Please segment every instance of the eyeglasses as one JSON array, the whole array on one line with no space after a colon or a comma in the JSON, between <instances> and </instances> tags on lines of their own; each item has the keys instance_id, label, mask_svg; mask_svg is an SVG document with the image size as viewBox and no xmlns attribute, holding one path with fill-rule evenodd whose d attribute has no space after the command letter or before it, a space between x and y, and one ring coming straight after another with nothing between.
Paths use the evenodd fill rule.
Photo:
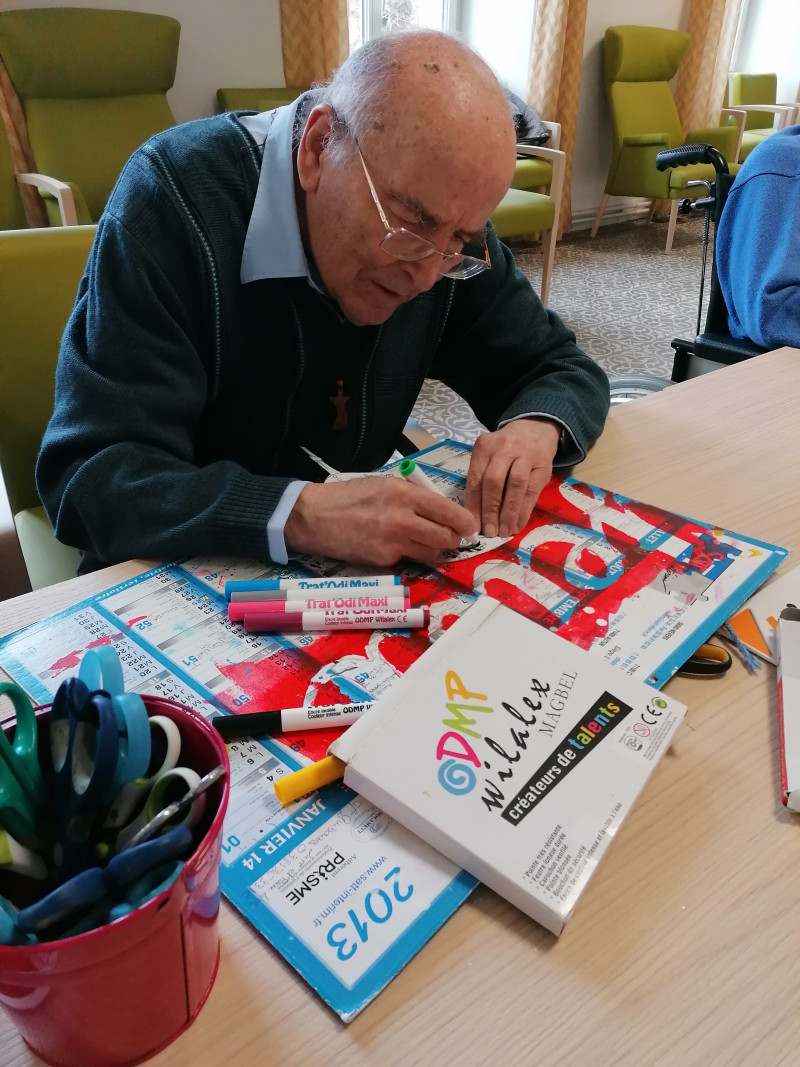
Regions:
<instances>
[{"instance_id":1,"label":"eyeglasses","mask_svg":"<svg viewBox=\"0 0 800 1067\"><path fill-rule=\"evenodd\" d=\"M380 245L384 252L396 259L410 262L423 260L434 254L441 256L439 271L441 275L456 280L466 279L491 268L487 244L484 237L483 244L484 258L480 259L463 253L446 254L441 252L429 241L403 227L396 228L391 226L382 207L359 146L354 141L371 194L386 231Z\"/></svg>"}]
</instances>

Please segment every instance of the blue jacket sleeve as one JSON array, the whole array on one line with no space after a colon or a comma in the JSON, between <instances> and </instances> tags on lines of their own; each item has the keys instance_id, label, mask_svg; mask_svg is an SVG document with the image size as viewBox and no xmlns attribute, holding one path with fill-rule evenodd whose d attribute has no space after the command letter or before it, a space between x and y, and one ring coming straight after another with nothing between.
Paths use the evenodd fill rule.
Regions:
<instances>
[{"instance_id":1,"label":"blue jacket sleeve","mask_svg":"<svg viewBox=\"0 0 800 1067\"><path fill-rule=\"evenodd\" d=\"M759 155L767 147L766 142L752 154L752 170L742 170L732 186L717 230L715 251L718 276L728 312L730 331L734 337L748 339L767 349L788 345L800 347L800 174L781 173L757 167ZM800 160L799 142L796 154Z\"/></svg>"}]
</instances>

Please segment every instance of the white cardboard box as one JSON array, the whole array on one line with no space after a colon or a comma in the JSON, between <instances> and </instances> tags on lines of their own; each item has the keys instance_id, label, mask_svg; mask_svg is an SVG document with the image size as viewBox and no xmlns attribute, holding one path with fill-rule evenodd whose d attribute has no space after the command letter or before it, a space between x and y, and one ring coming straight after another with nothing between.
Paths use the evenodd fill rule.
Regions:
<instances>
[{"instance_id":1,"label":"white cardboard box","mask_svg":"<svg viewBox=\"0 0 800 1067\"><path fill-rule=\"evenodd\" d=\"M330 752L347 762L344 782L554 933L560 933L599 862L684 717L685 707L486 596L482 597L425 653L369 712L331 745Z\"/></svg>"}]
</instances>

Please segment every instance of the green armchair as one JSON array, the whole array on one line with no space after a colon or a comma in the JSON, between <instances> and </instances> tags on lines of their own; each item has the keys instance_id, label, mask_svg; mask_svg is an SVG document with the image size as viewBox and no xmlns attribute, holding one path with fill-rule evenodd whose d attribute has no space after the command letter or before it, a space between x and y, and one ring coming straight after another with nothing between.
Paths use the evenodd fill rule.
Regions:
<instances>
[{"instance_id":1,"label":"green armchair","mask_svg":"<svg viewBox=\"0 0 800 1067\"><path fill-rule=\"evenodd\" d=\"M793 123L797 104L785 105L776 103L777 91L777 75L773 73L759 74L755 73L731 72L729 76L728 94L731 107L744 111L746 115L746 121L737 162L742 162L753 149L776 130Z\"/></svg>"},{"instance_id":2,"label":"green armchair","mask_svg":"<svg viewBox=\"0 0 800 1067\"><path fill-rule=\"evenodd\" d=\"M3 335L3 357L0 363L0 598L74 577L78 552L57 542L37 494L34 477L35 463L42 437L53 409L54 375L61 336L73 306L97 227L91 226L0 231L0 319Z\"/></svg>"},{"instance_id":3,"label":"green armchair","mask_svg":"<svg viewBox=\"0 0 800 1067\"><path fill-rule=\"evenodd\" d=\"M604 192L590 234L595 235L610 196L645 197L652 200L667 199L672 200L665 251L669 252L673 242L679 199L702 195L687 185L689 181L701 179L713 181L716 176L712 165L696 165L672 168L660 173L654 165L658 151L690 141L702 141L719 148L734 172L738 132L734 127L720 126L691 130L684 137L669 83L676 73L690 40L689 35L681 31L639 26L617 26L606 29L604 45L606 91L613 125L612 157Z\"/></svg>"},{"instance_id":4,"label":"green armchair","mask_svg":"<svg viewBox=\"0 0 800 1067\"><path fill-rule=\"evenodd\" d=\"M181 25L173 18L138 12L81 8L43 8L0 12L0 49L10 78L24 111L28 136L38 172L69 186L74 193L76 220L64 219L58 200L47 192L48 214L52 224L97 222L110 192L128 158L149 137L175 123L165 95L174 82Z\"/></svg>"},{"instance_id":5,"label":"green armchair","mask_svg":"<svg viewBox=\"0 0 800 1067\"><path fill-rule=\"evenodd\" d=\"M491 220L497 234L502 239L529 236L535 233L542 233L543 264L540 291L542 303L548 304L557 238L566 161L565 154L557 149L544 146L517 145L518 154L525 156L525 160L535 164L543 163L550 171L550 179L546 193L511 187L491 216Z\"/></svg>"}]
</instances>

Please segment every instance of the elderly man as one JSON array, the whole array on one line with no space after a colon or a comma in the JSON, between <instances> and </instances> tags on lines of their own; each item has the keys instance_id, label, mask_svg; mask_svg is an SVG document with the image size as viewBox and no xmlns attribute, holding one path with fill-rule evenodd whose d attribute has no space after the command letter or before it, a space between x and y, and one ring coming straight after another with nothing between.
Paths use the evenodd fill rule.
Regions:
<instances>
[{"instance_id":1,"label":"elderly man","mask_svg":"<svg viewBox=\"0 0 800 1067\"><path fill-rule=\"evenodd\" d=\"M36 468L39 491L60 539L84 550L83 569L132 556L243 555L285 562L290 552L312 553L384 567L406 557L429 563L480 527L489 536L519 531L556 463L577 462L601 431L608 404L607 380L555 314L545 310L486 222L510 183L515 165L514 133L507 101L492 73L476 55L448 35L424 32L380 38L351 55L330 83L289 107L258 115L228 114L179 126L150 140L129 161L106 207L59 355L54 411ZM426 377L441 379L464 397L491 432L479 437L471 459L464 507L401 479L370 478L315 485L306 448L339 469L372 471L390 456Z\"/></svg>"}]
</instances>

